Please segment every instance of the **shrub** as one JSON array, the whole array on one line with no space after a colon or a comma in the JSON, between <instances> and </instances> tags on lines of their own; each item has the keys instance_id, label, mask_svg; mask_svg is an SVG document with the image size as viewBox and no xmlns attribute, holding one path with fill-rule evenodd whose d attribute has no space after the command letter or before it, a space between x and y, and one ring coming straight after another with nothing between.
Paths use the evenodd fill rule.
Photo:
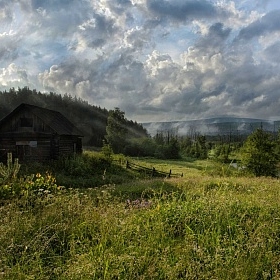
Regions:
<instances>
[{"instance_id":1,"label":"shrub","mask_svg":"<svg viewBox=\"0 0 280 280\"><path fill-rule=\"evenodd\" d=\"M71 158L62 158L54 163L54 171L58 171L58 169L60 173L64 173L64 175L76 177L89 177L90 175L97 174L102 174L106 168L107 169L111 164L111 159L109 162L103 154L100 154L92 156L91 154L82 154L82 155Z\"/></svg>"},{"instance_id":2,"label":"shrub","mask_svg":"<svg viewBox=\"0 0 280 280\"><path fill-rule=\"evenodd\" d=\"M47 172L44 176L39 173L30 175L25 178L20 178L19 183L21 190L21 194L22 196L26 196L35 195L39 197L46 197L50 195L52 195L58 192L58 191L62 189L56 184L56 180L52 175Z\"/></svg>"},{"instance_id":3,"label":"shrub","mask_svg":"<svg viewBox=\"0 0 280 280\"><path fill-rule=\"evenodd\" d=\"M103 144L101 151L102 154L107 161L111 163L113 159L113 150L110 144L106 144L104 141Z\"/></svg>"},{"instance_id":4,"label":"shrub","mask_svg":"<svg viewBox=\"0 0 280 280\"><path fill-rule=\"evenodd\" d=\"M51 174L47 173L44 175L39 174L33 174L23 177L14 180L6 184L0 185L0 197L4 200L20 198L29 200L50 198L53 195L58 193L62 188L56 184L56 180Z\"/></svg>"}]
</instances>

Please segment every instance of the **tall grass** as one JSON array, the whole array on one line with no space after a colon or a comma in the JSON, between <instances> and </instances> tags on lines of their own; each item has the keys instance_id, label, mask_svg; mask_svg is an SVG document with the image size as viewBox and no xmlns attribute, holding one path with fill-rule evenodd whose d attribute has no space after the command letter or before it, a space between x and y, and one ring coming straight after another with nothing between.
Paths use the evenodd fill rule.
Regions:
<instances>
[{"instance_id":1,"label":"tall grass","mask_svg":"<svg viewBox=\"0 0 280 280\"><path fill-rule=\"evenodd\" d=\"M23 204L16 200L12 201L0 207L0 278L5 279L280 279L280 188L278 180L265 178L258 179L215 177L211 175L191 174L187 177L169 180L138 180L128 184L106 185L97 189L71 189L52 197L47 203Z\"/></svg>"}]
</instances>

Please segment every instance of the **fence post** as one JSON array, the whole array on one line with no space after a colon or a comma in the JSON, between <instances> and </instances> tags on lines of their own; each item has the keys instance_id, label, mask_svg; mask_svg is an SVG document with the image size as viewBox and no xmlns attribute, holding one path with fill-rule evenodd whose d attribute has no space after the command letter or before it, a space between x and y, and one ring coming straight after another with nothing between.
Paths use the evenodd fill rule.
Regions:
<instances>
[{"instance_id":1,"label":"fence post","mask_svg":"<svg viewBox=\"0 0 280 280\"><path fill-rule=\"evenodd\" d=\"M154 167L152 169L152 177L154 177L155 171L156 171Z\"/></svg>"},{"instance_id":2,"label":"fence post","mask_svg":"<svg viewBox=\"0 0 280 280\"><path fill-rule=\"evenodd\" d=\"M171 168L168 176L169 179L171 176Z\"/></svg>"},{"instance_id":3,"label":"fence post","mask_svg":"<svg viewBox=\"0 0 280 280\"><path fill-rule=\"evenodd\" d=\"M127 159L126 164L126 169L130 168L129 167L129 163Z\"/></svg>"}]
</instances>

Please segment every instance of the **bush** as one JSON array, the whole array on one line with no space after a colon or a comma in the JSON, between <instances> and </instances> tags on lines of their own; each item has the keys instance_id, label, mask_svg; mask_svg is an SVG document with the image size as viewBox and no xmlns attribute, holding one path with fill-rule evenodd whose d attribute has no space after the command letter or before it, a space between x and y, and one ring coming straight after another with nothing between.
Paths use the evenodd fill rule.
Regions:
<instances>
[{"instance_id":1,"label":"bush","mask_svg":"<svg viewBox=\"0 0 280 280\"><path fill-rule=\"evenodd\" d=\"M54 163L54 172L59 170L59 173L63 173L64 175L76 177L89 177L95 174L103 174L104 170L110 167L112 159L108 160L103 154L98 154L94 155L94 156L88 153L83 154L75 157L67 158L62 158Z\"/></svg>"},{"instance_id":2,"label":"bush","mask_svg":"<svg viewBox=\"0 0 280 280\"><path fill-rule=\"evenodd\" d=\"M33 200L49 198L53 195L58 193L62 188L56 184L56 180L51 174L47 173L44 176L37 172L36 176L35 174L25 176L18 179L14 179L14 180L6 184L0 186L0 197L4 200L8 200L20 198L21 199Z\"/></svg>"}]
</instances>

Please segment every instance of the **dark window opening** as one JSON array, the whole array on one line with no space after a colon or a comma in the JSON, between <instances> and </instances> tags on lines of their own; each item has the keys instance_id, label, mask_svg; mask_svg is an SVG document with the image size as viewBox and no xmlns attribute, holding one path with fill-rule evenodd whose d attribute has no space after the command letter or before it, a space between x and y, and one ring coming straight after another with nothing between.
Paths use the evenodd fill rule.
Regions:
<instances>
[{"instance_id":1,"label":"dark window opening","mask_svg":"<svg viewBox=\"0 0 280 280\"><path fill-rule=\"evenodd\" d=\"M21 118L20 121L20 127L33 127L33 119L31 118Z\"/></svg>"}]
</instances>

